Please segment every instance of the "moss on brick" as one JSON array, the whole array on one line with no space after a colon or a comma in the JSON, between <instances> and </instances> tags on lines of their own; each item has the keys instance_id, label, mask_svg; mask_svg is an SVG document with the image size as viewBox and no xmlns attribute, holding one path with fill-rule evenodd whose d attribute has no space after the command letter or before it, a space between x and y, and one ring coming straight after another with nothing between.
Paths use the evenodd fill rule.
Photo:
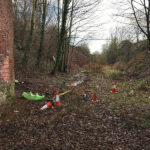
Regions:
<instances>
[{"instance_id":1,"label":"moss on brick","mask_svg":"<svg viewBox=\"0 0 150 150\"><path fill-rule=\"evenodd\" d=\"M15 96L14 83L12 82L8 83L0 82L0 105L6 103L11 100L14 100Z\"/></svg>"},{"instance_id":2,"label":"moss on brick","mask_svg":"<svg viewBox=\"0 0 150 150\"><path fill-rule=\"evenodd\" d=\"M13 16L12 5L12 1L8 0L0 0L0 22L1 20L0 29L0 41L1 45L0 52L0 105L8 100L12 100L15 95L14 85L13 80L14 82L14 62L13 49L14 45L13 24L13 19L12 14Z\"/></svg>"}]
</instances>

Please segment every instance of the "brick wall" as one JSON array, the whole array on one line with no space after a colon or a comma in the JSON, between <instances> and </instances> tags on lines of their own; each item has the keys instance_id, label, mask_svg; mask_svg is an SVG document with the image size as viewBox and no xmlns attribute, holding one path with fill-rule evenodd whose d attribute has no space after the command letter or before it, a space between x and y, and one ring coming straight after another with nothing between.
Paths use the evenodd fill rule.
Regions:
<instances>
[{"instance_id":1,"label":"brick wall","mask_svg":"<svg viewBox=\"0 0 150 150\"><path fill-rule=\"evenodd\" d=\"M14 81L14 65L13 48L13 33L12 8L12 4L11 0L0 0L0 88L0 97L4 92L4 88L5 90L5 94L8 93L10 94L8 90L6 90L6 88L8 89L12 89L13 87L11 83ZM1 98L0 100L1 102Z\"/></svg>"}]
</instances>

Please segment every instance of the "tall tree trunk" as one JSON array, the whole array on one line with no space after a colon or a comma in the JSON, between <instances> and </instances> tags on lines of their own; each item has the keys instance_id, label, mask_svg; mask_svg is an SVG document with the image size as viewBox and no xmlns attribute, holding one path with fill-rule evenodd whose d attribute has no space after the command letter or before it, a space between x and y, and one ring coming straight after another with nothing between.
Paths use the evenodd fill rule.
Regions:
<instances>
[{"instance_id":1,"label":"tall tree trunk","mask_svg":"<svg viewBox=\"0 0 150 150\"><path fill-rule=\"evenodd\" d=\"M69 47L71 38L72 28L73 19L74 7L74 0L72 0L72 4L71 11L70 19L69 32L69 37L67 38L67 32L66 35L66 39L68 40L66 40L64 44L65 44L65 48L64 52L63 56L64 54L63 58L65 59L62 59L61 64L62 62L62 68L60 69L64 72L67 72L68 68L69 58Z\"/></svg>"},{"instance_id":2,"label":"tall tree trunk","mask_svg":"<svg viewBox=\"0 0 150 150\"><path fill-rule=\"evenodd\" d=\"M21 46L24 50L24 42L26 29L27 24L26 13L27 8L26 1L24 1L23 15L24 23L22 31L21 35L22 33L21 42Z\"/></svg>"},{"instance_id":3,"label":"tall tree trunk","mask_svg":"<svg viewBox=\"0 0 150 150\"><path fill-rule=\"evenodd\" d=\"M64 65L64 54L65 54L65 40L63 41L63 43L62 43L63 45L62 45L62 57L61 56L60 62L58 67L59 72L62 72L63 71L63 65ZM62 16L61 16L63 18L63 12L64 12L64 4L65 4L65 0L62 1ZM65 33L64 40L66 37L67 32ZM60 36L60 33L59 34L58 37ZM60 29L59 29L60 30ZM59 31L60 32L60 31Z\"/></svg>"},{"instance_id":4,"label":"tall tree trunk","mask_svg":"<svg viewBox=\"0 0 150 150\"><path fill-rule=\"evenodd\" d=\"M27 56L29 53L32 45L33 39L34 30L35 26L36 14L37 4L37 0L33 0L32 8L33 6L32 14L31 25L30 32L27 43L25 49L25 51L23 59L23 64L27 64L28 62L28 56Z\"/></svg>"},{"instance_id":5,"label":"tall tree trunk","mask_svg":"<svg viewBox=\"0 0 150 150\"><path fill-rule=\"evenodd\" d=\"M14 16L17 20L18 14L18 3L17 5L18 1L16 0L14 0L14 12L15 16Z\"/></svg>"},{"instance_id":6,"label":"tall tree trunk","mask_svg":"<svg viewBox=\"0 0 150 150\"><path fill-rule=\"evenodd\" d=\"M38 50L37 59L37 66L39 67L41 59L43 46L44 42L45 28L46 14L47 4L47 0L43 0L43 10L42 19L41 34L40 45Z\"/></svg>"},{"instance_id":7,"label":"tall tree trunk","mask_svg":"<svg viewBox=\"0 0 150 150\"><path fill-rule=\"evenodd\" d=\"M58 6L58 15L57 19L58 23L58 41L59 39L60 27L60 0L57 0Z\"/></svg>"},{"instance_id":8,"label":"tall tree trunk","mask_svg":"<svg viewBox=\"0 0 150 150\"><path fill-rule=\"evenodd\" d=\"M150 52L150 39L149 37L147 41L148 45L147 48L148 46L148 52Z\"/></svg>"},{"instance_id":9,"label":"tall tree trunk","mask_svg":"<svg viewBox=\"0 0 150 150\"><path fill-rule=\"evenodd\" d=\"M57 23L58 32L57 30L58 33L57 34L57 46L59 44L60 30L60 16L61 18L60 13L60 0L57 0L58 6L58 10ZM59 70L61 73L61 65L60 63ZM62 7L63 9L63 4ZM62 55L63 55L63 54L62 53Z\"/></svg>"},{"instance_id":10,"label":"tall tree trunk","mask_svg":"<svg viewBox=\"0 0 150 150\"><path fill-rule=\"evenodd\" d=\"M62 19L62 23L59 39L57 53L57 57L55 65L51 73L51 74L55 74L55 73L58 68L60 64L60 62L62 58L63 48L63 44L65 39L66 31L66 27L67 17L69 4L70 0L65 0L64 3L64 5L62 6L64 6Z\"/></svg>"},{"instance_id":11,"label":"tall tree trunk","mask_svg":"<svg viewBox=\"0 0 150 150\"><path fill-rule=\"evenodd\" d=\"M73 20L74 8L74 0L72 0L72 4L71 11L70 20L69 33L69 37L68 48L66 52L66 61L64 65L65 65L65 66L64 70L67 71L68 69L69 62L70 48L69 49L71 39L72 29Z\"/></svg>"}]
</instances>

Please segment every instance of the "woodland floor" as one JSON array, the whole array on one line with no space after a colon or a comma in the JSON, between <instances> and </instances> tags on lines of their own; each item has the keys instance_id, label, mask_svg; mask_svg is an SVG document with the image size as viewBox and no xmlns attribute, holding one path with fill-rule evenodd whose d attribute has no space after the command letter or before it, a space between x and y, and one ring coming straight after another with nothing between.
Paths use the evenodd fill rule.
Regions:
<instances>
[{"instance_id":1,"label":"woodland floor","mask_svg":"<svg viewBox=\"0 0 150 150\"><path fill-rule=\"evenodd\" d=\"M0 111L0 150L33 150L31 149L38 150L80 150L78 149L87 150L150 150L150 91L145 91L137 90L136 86L140 79L128 78L126 77L121 80L117 81L117 93L113 94L111 92L114 81L107 79L101 74L83 72L73 75L58 75L54 77L43 76L42 74L27 77L22 74L17 74L17 78L20 82L16 86L16 101L8 105L4 105ZM40 112L40 108L44 105L46 100L50 99L55 96L55 90L59 90L60 93L68 90L72 90L71 92L61 97L60 97L62 106L59 108L48 109ZM42 101L31 101L24 99L21 95L23 91L43 94L47 97ZM97 92L98 103L92 103L93 91ZM88 102L82 102L82 96L85 92L88 96ZM81 80L85 81L75 87L70 85L76 81L81 81Z\"/></svg>"}]
</instances>

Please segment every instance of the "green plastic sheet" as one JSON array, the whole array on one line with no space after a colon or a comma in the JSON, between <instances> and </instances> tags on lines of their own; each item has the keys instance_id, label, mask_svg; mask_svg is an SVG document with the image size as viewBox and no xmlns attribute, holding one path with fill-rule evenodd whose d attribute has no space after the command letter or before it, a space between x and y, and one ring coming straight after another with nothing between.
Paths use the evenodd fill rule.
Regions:
<instances>
[{"instance_id":1,"label":"green plastic sheet","mask_svg":"<svg viewBox=\"0 0 150 150\"><path fill-rule=\"evenodd\" d=\"M29 100L34 100L39 101L37 100L41 100L46 96L40 96L37 92L35 96L32 92L28 93L24 92L22 94L23 97Z\"/></svg>"}]
</instances>

